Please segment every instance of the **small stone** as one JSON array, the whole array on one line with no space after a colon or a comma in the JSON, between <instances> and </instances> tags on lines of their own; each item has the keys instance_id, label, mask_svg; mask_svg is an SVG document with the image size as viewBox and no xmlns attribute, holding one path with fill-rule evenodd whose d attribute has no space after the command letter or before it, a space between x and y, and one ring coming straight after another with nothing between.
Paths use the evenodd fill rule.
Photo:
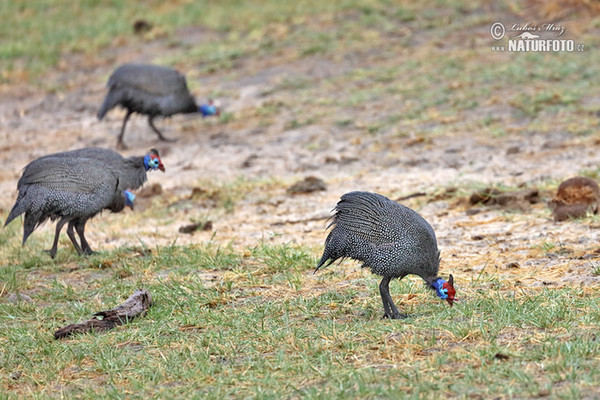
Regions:
<instances>
[{"instance_id":1,"label":"small stone","mask_svg":"<svg viewBox=\"0 0 600 400\"><path fill-rule=\"evenodd\" d=\"M207 222L188 224L190 225L185 225L180 227L179 230L180 233L192 234L197 231L200 230L204 231L208 231L212 230L212 225L213 227L212 221L205 221Z\"/></svg>"},{"instance_id":2,"label":"small stone","mask_svg":"<svg viewBox=\"0 0 600 400\"><path fill-rule=\"evenodd\" d=\"M8 297L8 301L13 304L17 304L21 302L23 302L32 303L33 301L31 297L25 294L19 293L13 293Z\"/></svg>"},{"instance_id":3,"label":"small stone","mask_svg":"<svg viewBox=\"0 0 600 400\"><path fill-rule=\"evenodd\" d=\"M253 166L255 160L259 159L258 155L254 154L251 154L244 160L240 166L242 168L249 168Z\"/></svg>"},{"instance_id":4,"label":"small stone","mask_svg":"<svg viewBox=\"0 0 600 400\"><path fill-rule=\"evenodd\" d=\"M489 202L497 196L501 194L502 192L495 188L489 188L489 187L474 193L470 196L469 201L471 205L473 205L481 203L485 204Z\"/></svg>"},{"instance_id":5,"label":"small stone","mask_svg":"<svg viewBox=\"0 0 600 400\"><path fill-rule=\"evenodd\" d=\"M540 202L540 196L539 191L536 187L531 189L526 189L522 192L524 200L528 201L531 204L536 204Z\"/></svg>"},{"instance_id":6,"label":"small stone","mask_svg":"<svg viewBox=\"0 0 600 400\"><path fill-rule=\"evenodd\" d=\"M147 21L143 19L139 19L135 21L133 25L133 29L134 33L139 35L140 34L150 31L152 28L152 24L151 24Z\"/></svg>"},{"instance_id":7,"label":"small stone","mask_svg":"<svg viewBox=\"0 0 600 400\"><path fill-rule=\"evenodd\" d=\"M22 375L22 372L20 371L15 371L10 374L10 379L15 380L15 381L20 379Z\"/></svg>"},{"instance_id":8,"label":"small stone","mask_svg":"<svg viewBox=\"0 0 600 400\"><path fill-rule=\"evenodd\" d=\"M483 211L482 209L476 208L469 208L471 209L467 209L465 212L466 215L469 216L475 215Z\"/></svg>"},{"instance_id":9,"label":"small stone","mask_svg":"<svg viewBox=\"0 0 600 400\"><path fill-rule=\"evenodd\" d=\"M570 218L582 218L587 216L589 206L585 204L559 204L554 206L553 212L554 214L554 220L558 222L566 220Z\"/></svg>"},{"instance_id":10,"label":"small stone","mask_svg":"<svg viewBox=\"0 0 600 400\"><path fill-rule=\"evenodd\" d=\"M520 153L521 150L519 146L512 146L506 149L506 155L511 155Z\"/></svg>"},{"instance_id":11,"label":"small stone","mask_svg":"<svg viewBox=\"0 0 600 400\"><path fill-rule=\"evenodd\" d=\"M557 189L557 193L548 205L553 211L555 221L562 221L571 218L578 218L585 217L590 210L593 213L597 213L600 200L600 189L597 183L592 179L585 177L575 177L566 180L561 183Z\"/></svg>"},{"instance_id":12,"label":"small stone","mask_svg":"<svg viewBox=\"0 0 600 400\"><path fill-rule=\"evenodd\" d=\"M326 185L322 179L312 176L308 176L303 180L296 183L287 189L287 192L291 194L306 193L317 191L321 191L326 190Z\"/></svg>"}]
</instances>

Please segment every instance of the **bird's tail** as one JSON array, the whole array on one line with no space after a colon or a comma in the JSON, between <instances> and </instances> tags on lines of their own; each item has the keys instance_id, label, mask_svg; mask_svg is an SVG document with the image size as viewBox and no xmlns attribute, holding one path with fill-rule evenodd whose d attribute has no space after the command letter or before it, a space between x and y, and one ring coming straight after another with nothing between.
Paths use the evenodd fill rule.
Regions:
<instances>
[{"instance_id":1,"label":"bird's tail","mask_svg":"<svg viewBox=\"0 0 600 400\"><path fill-rule=\"evenodd\" d=\"M5 227L17 217L25 212L29 206L29 202L27 197L22 195L21 191L18 197L5 222L4 227Z\"/></svg>"},{"instance_id":2,"label":"bird's tail","mask_svg":"<svg viewBox=\"0 0 600 400\"><path fill-rule=\"evenodd\" d=\"M111 88L108 93L103 102L97 114L98 120L102 120L106 113L120 103L121 95L120 90Z\"/></svg>"},{"instance_id":3,"label":"bird's tail","mask_svg":"<svg viewBox=\"0 0 600 400\"><path fill-rule=\"evenodd\" d=\"M34 230L48 218L48 213L46 213L34 204L36 197L34 194L28 193L26 188L20 191L16 201L5 222L4 226L6 226L13 220L20 215L24 213L24 225L23 240L22 242L24 245L28 238Z\"/></svg>"},{"instance_id":4,"label":"bird's tail","mask_svg":"<svg viewBox=\"0 0 600 400\"><path fill-rule=\"evenodd\" d=\"M330 265L337 260L348 256L346 249L346 245L347 241L346 233L339 229L334 228L329 234L326 239L325 244L325 248L322 256L314 272L315 273L322 267L326 267Z\"/></svg>"},{"instance_id":5,"label":"bird's tail","mask_svg":"<svg viewBox=\"0 0 600 400\"><path fill-rule=\"evenodd\" d=\"M333 263L336 259L333 258L329 253L326 248L316 268L313 273L314 275L322 266L326 267ZM324 264L327 262L326 266ZM329 262L326 261L330 260L329 261Z\"/></svg>"}]
</instances>

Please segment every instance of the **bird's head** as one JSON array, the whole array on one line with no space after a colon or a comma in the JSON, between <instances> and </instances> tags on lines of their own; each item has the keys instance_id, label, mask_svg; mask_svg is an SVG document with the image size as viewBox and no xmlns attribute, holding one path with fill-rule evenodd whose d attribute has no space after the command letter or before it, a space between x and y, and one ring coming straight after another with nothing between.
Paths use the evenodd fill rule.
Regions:
<instances>
[{"instance_id":1,"label":"bird's head","mask_svg":"<svg viewBox=\"0 0 600 400\"><path fill-rule=\"evenodd\" d=\"M123 193L125 199L125 205L130 207L133 211L134 207L134 201L136 196L131 192L127 190L123 191Z\"/></svg>"},{"instance_id":2,"label":"bird's head","mask_svg":"<svg viewBox=\"0 0 600 400\"><path fill-rule=\"evenodd\" d=\"M436 292L437 296L441 299L446 300L451 307L455 300L455 295L456 291L453 285L453 277L450 273L448 282L441 278L437 278L431 285Z\"/></svg>"},{"instance_id":3,"label":"bird's head","mask_svg":"<svg viewBox=\"0 0 600 400\"><path fill-rule=\"evenodd\" d=\"M220 114L220 107L216 104L214 103L212 99L210 99L207 104L200 105L197 110L205 117L214 115L219 116Z\"/></svg>"},{"instance_id":4,"label":"bird's head","mask_svg":"<svg viewBox=\"0 0 600 400\"><path fill-rule=\"evenodd\" d=\"M155 149L151 149L149 153L144 157L144 165L147 171L151 169L154 170L158 169L162 171L163 172L165 172L165 168L160 158L157 150Z\"/></svg>"}]
</instances>

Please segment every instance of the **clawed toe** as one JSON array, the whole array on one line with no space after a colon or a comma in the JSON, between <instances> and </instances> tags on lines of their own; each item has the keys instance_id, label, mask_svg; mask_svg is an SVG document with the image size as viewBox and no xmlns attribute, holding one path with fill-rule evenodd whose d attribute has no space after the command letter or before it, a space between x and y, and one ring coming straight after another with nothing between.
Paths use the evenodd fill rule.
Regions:
<instances>
[{"instance_id":1,"label":"clawed toe","mask_svg":"<svg viewBox=\"0 0 600 400\"><path fill-rule=\"evenodd\" d=\"M56 250L48 249L46 250L42 250L46 253L50 255L50 257L54 259L56 255Z\"/></svg>"}]
</instances>

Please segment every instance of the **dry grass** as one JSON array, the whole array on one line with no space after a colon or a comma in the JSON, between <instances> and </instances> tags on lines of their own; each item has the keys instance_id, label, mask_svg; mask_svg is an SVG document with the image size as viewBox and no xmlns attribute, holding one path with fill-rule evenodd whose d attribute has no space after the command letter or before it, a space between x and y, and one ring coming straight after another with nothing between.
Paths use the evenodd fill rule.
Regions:
<instances>
[{"instance_id":1,"label":"dry grass","mask_svg":"<svg viewBox=\"0 0 600 400\"><path fill-rule=\"evenodd\" d=\"M99 254L80 259L63 237L56 261L42 252L53 236L51 227L40 228L22 248L18 221L0 231L0 397L201 398L425 398L442 396L464 398L593 398L598 391L600 350L595 329L599 321L598 215L556 224L546 204L562 180L580 172L597 179L598 65L593 48L598 46L597 19L566 21L568 33L591 50L578 54L492 54L489 27L492 21L519 21L528 13L511 3L474 3L398 4L374 1L298 2L150 3L147 17L155 29L139 37L129 33L137 4L124 3L114 10L103 3L86 3L68 10L62 1L6 4L17 25L9 41L23 52L15 55L0 45L5 100L0 109L10 133L4 133L1 153L7 173L0 177L0 186L7 194L0 204L5 217L13 199L16 180L25 162L46 152L89 145L111 146L122 115L115 111L102 125L93 116L114 63L136 60L174 65L187 72L192 90L224 100L226 111L219 121L178 116L160 123L180 141L160 148L168 174L150 174L150 182L162 184L162 195L140 200L135 212L102 216L90 222L88 237ZM373 190L394 198L421 191L427 194L404 201L433 223L442 251L442 275L454 273L461 301L450 309L413 277L392 284L392 294L409 320L382 321L377 279L350 261L312 275L325 238L325 218L341 194L351 189ZM82 336L58 342L51 339L54 329L120 303L137 287L149 288L156 302L146 316L107 333ZM491 185L504 191L536 186L542 193L541 203L505 207L467 204L468 195ZM132 118L128 140L136 154L156 145L142 118ZM325 179L327 191L291 196L285 189L309 174ZM181 224L212 220L213 231L178 234ZM62 11L80 14L68 31L51 19ZM37 33L28 28L44 7L53 9ZM10 302L10 294L26 294L32 301ZM36 59L41 37L48 46ZM551 13L553 9L534 6L536 12Z\"/></svg>"}]
</instances>

